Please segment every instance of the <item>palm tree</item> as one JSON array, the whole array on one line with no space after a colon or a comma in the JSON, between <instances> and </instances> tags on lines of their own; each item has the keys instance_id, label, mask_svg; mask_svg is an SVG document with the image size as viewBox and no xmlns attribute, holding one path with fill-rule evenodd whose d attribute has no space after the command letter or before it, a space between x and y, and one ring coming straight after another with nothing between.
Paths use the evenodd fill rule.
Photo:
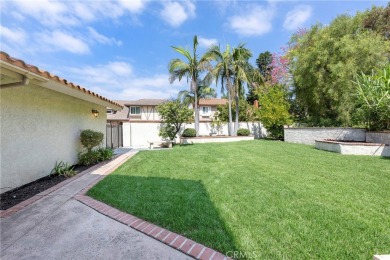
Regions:
<instances>
[{"instance_id":1,"label":"palm tree","mask_svg":"<svg viewBox=\"0 0 390 260\"><path fill-rule=\"evenodd\" d=\"M197 100L199 106L199 104L200 99L202 99L215 98L217 94L216 93L215 89L208 86L208 84L204 84L203 81L199 81L197 85L198 86L197 93ZM195 100L194 93L190 91L186 90L183 90L178 93L178 98L184 103L189 104L187 105L192 104L193 107L195 107Z\"/></svg>"},{"instance_id":2,"label":"palm tree","mask_svg":"<svg viewBox=\"0 0 390 260\"><path fill-rule=\"evenodd\" d=\"M237 132L239 124L239 95L244 91L243 87L245 83L250 83L250 77L251 67L248 61L252 55L250 50L246 49L242 43L238 47L233 49L232 54L232 68L234 84L234 90L236 109L235 124L234 131L234 135L237 135Z\"/></svg>"},{"instance_id":3,"label":"palm tree","mask_svg":"<svg viewBox=\"0 0 390 260\"><path fill-rule=\"evenodd\" d=\"M216 85L220 79L221 84L221 88L222 92L227 91L229 120L228 125L228 134L232 136L232 121L231 102L232 102L231 98L233 91L233 77L232 64L233 58L231 50L229 44L227 44L224 52L221 51L220 46L213 46L206 52L205 56L217 62L214 68L212 69L211 74L215 79Z\"/></svg>"},{"instance_id":4,"label":"palm tree","mask_svg":"<svg viewBox=\"0 0 390 260\"><path fill-rule=\"evenodd\" d=\"M168 67L170 75L170 83L173 83L177 78L180 82L183 77L187 77L187 82L190 82L190 92L194 93L198 93L199 72L200 73L210 68L209 60L208 60L203 56L198 60L197 50L198 40L195 34L193 41L193 48L192 53L186 49L182 47L176 47L172 46L173 49L185 57L185 61L177 58L171 60ZM199 131L199 120L198 99L198 95L194 95L195 115L195 126L196 134L198 137Z\"/></svg>"}]
</instances>

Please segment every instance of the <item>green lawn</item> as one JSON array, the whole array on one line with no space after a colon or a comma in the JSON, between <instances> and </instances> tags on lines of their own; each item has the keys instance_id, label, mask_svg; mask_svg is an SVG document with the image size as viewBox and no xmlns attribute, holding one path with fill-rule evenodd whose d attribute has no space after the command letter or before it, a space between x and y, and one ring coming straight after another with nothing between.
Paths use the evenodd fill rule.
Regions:
<instances>
[{"instance_id":1,"label":"green lawn","mask_svg":"<svg viewBox=\"0 0 390 260\"><path fill-rule=\"evenodd\" d=\"M124 164L89 191L88 195L127 212L181 234L223 253L233 250L237 250L260 259L284 258L289 259L315 258L328 259L371 259L374 254L390 254L390 160L380 157L358 156L348 156L317 150L310 146L283 143L283 142L254 140L235 143L213 144L199 144L188 146L176 146L173 150L141 152Z\"/></svg>"}]
</instances>

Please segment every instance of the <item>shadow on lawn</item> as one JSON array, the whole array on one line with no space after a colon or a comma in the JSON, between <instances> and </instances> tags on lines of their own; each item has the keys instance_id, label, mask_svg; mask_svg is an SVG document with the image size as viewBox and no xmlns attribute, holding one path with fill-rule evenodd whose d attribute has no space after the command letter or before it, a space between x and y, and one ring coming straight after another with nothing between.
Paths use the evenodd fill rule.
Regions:
<instances>
[{"instance_id":1,"label":"shadow on lawn","mask_svg":"<svg viewBox=\"0 0 390 260\"><path fill-rule=\"evenodd\" d=\"M239 251L236 245L232 234L226 226L215 207L201 181L172 179L152 177L126 176L117 174L108 176L89 191L88 195L100 200L117 208L172 231L180 234L197 242L226 254L229 251Z\"/></svg>"}]
</instances>

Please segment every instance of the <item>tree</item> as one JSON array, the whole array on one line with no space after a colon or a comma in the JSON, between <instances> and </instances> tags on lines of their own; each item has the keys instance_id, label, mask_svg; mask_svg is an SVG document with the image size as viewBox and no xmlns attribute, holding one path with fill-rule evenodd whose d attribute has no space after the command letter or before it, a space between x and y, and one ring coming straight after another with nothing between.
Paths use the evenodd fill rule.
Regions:
<instances>
[{"instance_id":1,"label":"tree","mask_svg":"<svg viewBox=\"0 0 390 260\"><path fill-rule=\"evenodd\" d=\"M258 117L266 129L270 137L277 139L283 139L283 129L284 125L292 124L292 121L289 112L290 106L287 97L287 93L283 85L267 85L258 90L259 108L257 112Z\"/></svg>"},{"instance_id":2,"label":"tree","mask_svg":"<svg viewBox=\"0 0 390 260\"><path fill-rule=\"evenodd\" d=\"M252 105L248 104L245 99L240 99L239 104L239 115L238 120L241 122L249 122L254 120L255 118L255 110ZM220 120L224 122L228 122L229 116L229 109L228 104L224 105L221 105L217 107L218 116ZM232 112L236 110L236 105L237 104L233 103L231 109ZM236 120L236 114L232 113L233 120Z\"/></svg>"},{"instance_id":3,"label":"tree","mask_svg":"<svg viewBox=\"0 0 390 260\"><path fill-rule=\"evenodd\" d=\"M365 29L371 30L380 34L385 37L386 40L390 40L390 1L387 6L388 7L373 7L371 11L367 12L367 13L363 20L363 24Z\"/></svg>"},{"instance_id":4,"label":"tree","mask_svg":"<svg viewBox=\"0 0 390 260\"><path fill-rule=\"evenodd\" d=\"M390 130L390 62L385 68L369 75L362 74L358 74L355 81L356 87L357 112L355 115L355 119L359 123L363 123L368 130Z\"/></svg>"},{"instance_id":5,"label":"tree","mask_svg":"<svg viewBox=\"0 0 390 260\"><path fill-rule=\"evenodd\" d=\"M265 51L267 52L260 53L257 59L256 60L256 64L259 71L263 77L267 80L269 79L271 69L273 68L270 66L272 61L272 55L269 51Z\"/></svg>"},{"instance_id":6,"label":"tree","mask_svg":"<svg viewBox=\"0 0 390 260\"><path fill-rule=\"evenodd\" d=\"M208 86L201 81L201 82L198 83L197 94L197 101L199 106L199 102L201 98L202 99L216 98L217 95L215 89ZM192 104L194 108L195 107L195 103L194 105L195 100L194 93L190 91L186 90L183 90L179 92L178 97L182 102L188 104Z\"/></svg>"},{"instance_id":7,"label":"tree","mask_svg":"<svg viewBox=\"0 0 390 260\"><path fill-rule=\"evenodd\" d=\"M250 65L248 61L252 55L250 50L246 49L242 43L236 48L234 48L232 53L233 59L232 68L234 83L235 102L236 114L235 119L234 136L236 136L239 125L239 109L240 93L243 93L244 89L244 84L249 83Z\"/></svg>"},{"instance_id":8,"label":"tree","mask_svg":"<svg viewBox=\"0 0 390 260\"><path fill-rule=\"evenodd\" d=\"M176 136L180 131L183 124L190 123L193 119L193 110L189 109L187 105L183 103L178 99L175 100L167 101L157 106L157 110L163 122L163 126L160 129L160 135L164 138L169 138L170 140L174 140Z\"/></svg>"},{"instance_id":9,"label":"tree","mask_svg":"<svg viewBox=\"0 0 390 260\"><path fill-rule=\"evenodd\" d=\"M257 87L265 82L270 80L271 79L271 75L272 67L271 65L273 56L269 51L265 51L265 52L260 53L256 61L257 70L251 72L251 80L252 84L248 85L248 90L247 97L246 99L249 104L253 105L254 101L257 100ZM259 77L258 75L257 79L253 78L254 73L258 71L259 73Z\"/></svg>"},{"instance_id":10,"label":"tree","mask_svg":"<svg viewBox=\"0 0 390 260\"><path fill-rule=\"evenodd\" d=\"M192 53L186 49L182 47L172 47L175 51L184 56L185 61L177 58L170 61L169 66L170 79L170 83L173 83L177 78L180 82L183 77L187 77L187 82L190 82L190 92L194 93L198 93L199 74L203 71L210 68L209 62L204 56L198 59L197 48L198 42L196 34L193 40L193 48ZM199 120L198 99L198 95L194 95L195 125L196 133L198 137L199 131Z\"/></svg>"},{"instance_id":11,"label":"tree","mask_svg":"<svg viewBox=\"0 0 390 260\"><path fill-rule=\"evenodd\" d=\"M229 43L227 44L224 52L221 51L220 46L213 46L206 52L205 56L209 59L216 61L217 63L213 69L212 68L211 74L215 79L216 85L220 79L221 84L221 88L222 92L227 91L228 105L228 133L231 137L232 133L232 113L231 109L232 103L231 96L233 92L233 85L232 81L233 73L231 69L232 59L232 55Z\"/></svg>"},{"instance_id":12,"label":"tree","mask_svg":"<svg viewBox=\"0 0 390 260\"><path fill-rule=\"evenodd\" d=\"M374 31L365 29L362 22L369 12L367 13L359 13L355 16L342 15L333 20L328 26L315 25L304 34L292 37L292 47L289 51L289 69L293 76L294 93L297 103L303 110L307 120L312 124L321 125L345 126L352 125L352 116L355 110L355 101L352 94L356 87L352 82L355 74L361 71L365 74L369 74L374 69L382 67L388 62L390 55L390 43L380 34Z\"/></svg>"},{"instance_id":13,"label":"tree","mask_svg":"<svg viewBox=\"0 0 390 260\"><path fill-rule=\"evenodd\" d=\"M239 97L243 90L243 85L249 81L248 73L249 67L248 59L251 57L251 52L242 45L241 43L239 46L231 50L230 45L227 45L224 52L222 52L219 46L212 46L205 55L209 59L215 60L217 63L211 73L216 80L216 84L219 80L221 81L222 91L227 90L228 102L228 110L229 116L228 129L229 135L236 135L238 127L239 105L236 106L235 128L232 132L232 113L231 109L232 105L232 95L234 95L236 104L239 104Z\"/></svg>"}]
</instances>

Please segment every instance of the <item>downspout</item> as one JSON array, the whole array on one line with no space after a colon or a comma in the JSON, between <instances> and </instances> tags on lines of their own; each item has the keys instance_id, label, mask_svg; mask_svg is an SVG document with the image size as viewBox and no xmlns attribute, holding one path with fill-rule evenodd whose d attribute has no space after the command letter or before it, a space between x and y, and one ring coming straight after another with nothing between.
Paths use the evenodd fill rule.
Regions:
<instances>
[{"instance_id":1,"label":"downspout","mask_svg":"<svg viewBox=\"0 0 390 260\"><path fill-rule=\"evenodd\" d=\"M23 80L19 82L4 84L0 85L1 87L1 89L8 88L16 87L20 87L27 86L30 82L30 80L27 76L23 76Z\"/></svg>"}]
</instances>

